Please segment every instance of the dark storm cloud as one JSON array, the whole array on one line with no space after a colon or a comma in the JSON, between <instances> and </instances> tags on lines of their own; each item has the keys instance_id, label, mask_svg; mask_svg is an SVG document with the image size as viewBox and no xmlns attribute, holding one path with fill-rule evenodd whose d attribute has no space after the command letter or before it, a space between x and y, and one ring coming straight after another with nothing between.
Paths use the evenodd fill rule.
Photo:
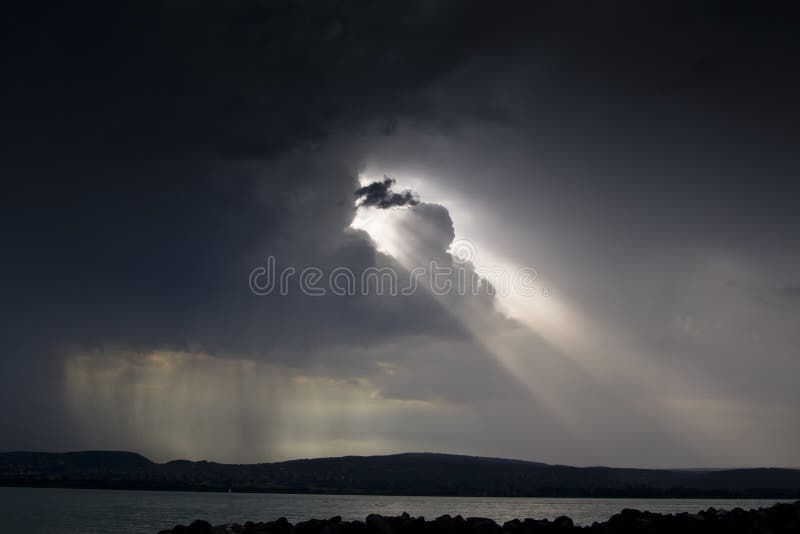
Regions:
<instances>
[{"instance_id":1,"label":"dark storm cloud","mask_svg":"<svg viewBox=\"0 0 800 534\"><path fill-rule=\"evenodd\" d=\"M14 131L14 147L28 152L38 147L58 148L61 155L78 151L85 157L153 157L178 153L231 158L271 156L296 146L313 147L332 131L362 128L361 120L378 118L383 129L399 114L419 114L426 110L417 95L434 80L489 43L511 23L506 16L456 2L433 4L418 1L395 7L364 2L239 2L221 7L217 2L173 2L157 3L121 2L107 5L90 3L67 7L55 5L17 6L4 18L5 65L10 83L5 84L4 114L8 133Z\"/></svg>"},{"instance_id":2,"label":"dark storm cloud","mask_svg":"<svg viewBox=\"0 0 800 534\"><path fill-rule=\"evenodd\" d=\"M3 58L9 81L3 88L4 176L14 194L5 195L3 216L14 259L8 267L17 286L8 289L13 300L39 296L50 310L69 308L77 297L109 309L107 302L125 302L124 309L105 316L114 331L130 321L137 337L172 338L172 323L188 324L197 310L213 306L244 269L244 257L260 245L264 254L282 244L293 249L287 239L301 206L296 192L319 188L321 171L290 163L272 173L237 163L243 159L273 158L290 150L313 154L328 132L358 128L363 120L413 111L414 100L402 101L466 57L491 32L465 11L465 28L442 27L441 22L462 11L455 6L409 6L395 14L368 4L249 2L223 7L214 2L149 4L123 3L104 5L16 7L3 21L9 51ZM339 230L327 216L346 226L357 163L340 167L328 174L330 197L314 199L317 218L307 223L315 232L307 235L310 250ZM77 322L88 305L70 314ZM47 328L74 330L48 323Z\"/></svg>"},{"instance_id":3,"label":"dark storm cloud","mask_svg":"<svg viewBox=\"0 0 800 534\"><path fill-rule=\"evenodd\" d=\"M362 267L375 260L366 240L340 234L352 216L351 199L361 154L347 148L336 158L325 154L322 143L334 132L359 136L392 123L397 116L424 118L431 110L424 89L486 45L512 46L497 36L523 23L500 14L486 14L479 5L417 3L391 7L360 3L245 2L223 7L215 2L144 4L122 2L102 5L15 7L3 21L7 52L2 59L10 82L3 85L3 174L14 194L4 195L3 231L13 259L6 264L7 301L16 323L37 323L41 312L60 319L41 322L42 338L55 345L112 343L181 346L199 336L201 345L241 343L251 347L283 337L321 343L323 339L308 338L281 309L305 309L304 301L252 302L240 280L269 254L279 255L287 264ZM362 312L360 319L341 312L329 334L343 336L361 320L380 320L381 313ZM326 242L347 244L334 259L316 256ZM267 323L272 333L239 335L244 324L255 330ZM314 158L332 163L328 170L302 161ZM46 357L54 351L42 348L33 359ZM409 322L389 320L399 328Z\"/></svg>"},{"instance_id":4,"label":"dark storm cloud","mask_svg":"<svg viewBox=\"0 0 800 534\"><path fill-rule=\"evenodd\" d=\"M385 177L383 181L377 181L359 188L354 192L358 200L358 206L365 207L377 207L381 209L385 209L393 207L412 206L419 204L419 200L415 193L410 190L406 190L399 193L392 191L392 187L396 182L393 178Z\"/></svg>"},{"instance_id":5,"label":"dark storm cloud","mask_svg":"<svg viewBox=\"0 0 800 534\"><path fill-rule=\"evenodd\" d=\"M44 392L18 410L1 410L7 447L76 447L76 437L61 431L60 375L61 359L68 350L115 346L135 348L202 346L209 350L261 352L292 344L316 346L371 329L398 335L403 331L454 331L434 305L418 298L405 309L369 305L359 299L328 298L314 305L293 295L283 299L253 299L246 286L247 273L272 253L291 265L345 266L357 271L373 264L375 252L364 237L340 235L349 221L358 157L323 170L295 162L317 152L330 131L355 132L375 119L380 128L395 116L420 109L411 96L491 38L491 27L464 12L466 26L458 28L442 23L461 11L454 5L381 7L370 4L247 2L222 6L215 2L17 5L3 16L5 80L2 90L3 242L10 260L4 263L2 406L16 405L26 391ZM272 170L238 162L274 160L292 150L298 155ZM312 253L338 242L338 252L326 258ZM324 326L308 337L308 322ZM30 426L33 417L51 422ZM315 197L323 187L331 193Z\"/></svg>"}]
</instances>

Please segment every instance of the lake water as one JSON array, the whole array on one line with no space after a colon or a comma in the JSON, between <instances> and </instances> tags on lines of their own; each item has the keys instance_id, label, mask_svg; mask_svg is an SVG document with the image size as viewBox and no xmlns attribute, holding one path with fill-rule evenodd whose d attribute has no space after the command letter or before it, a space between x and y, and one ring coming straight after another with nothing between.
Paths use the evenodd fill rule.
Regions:
<instances>
[{"instance_id":1,"label":"lake water","mask_svg":"<svg viewBox=\"0 0 800 534\"><path fill-rule=\"evenodd\" d=\"M31 488L0 487L0 528L5 532L24 532L28 534L106 534L110 532L152 534L178 524L187 524L198 518L206 519L213 524L251 521L268 521L284 516L292 523L312 518L328 518L339 514L346 520L363 519L370 513L397 515L405 511L412 515L422 515L429 519L445 514L489 517L501 523L514 518L553 518L565 514L579 524L589 524L607 519L624 508L634 508L662 512L693 512L710 507L731 509L738 506L746 509L769 506L778 500L688 499L601 499L531 498L416 497L223 493Z\"/></svg>"}]
</instances>

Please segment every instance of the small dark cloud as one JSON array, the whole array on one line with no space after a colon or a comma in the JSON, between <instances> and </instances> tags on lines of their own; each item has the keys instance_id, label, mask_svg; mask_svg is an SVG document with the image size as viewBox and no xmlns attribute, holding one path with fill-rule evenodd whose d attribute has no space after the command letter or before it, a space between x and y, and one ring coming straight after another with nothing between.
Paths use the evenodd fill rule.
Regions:
<instances>
[{"instance_id":1,"label":"small dark cloud","mask_svg":"<svg viewBox=\"0 0 800 534\"><path fill-rule=\"evenodd\" d=\"M360 201L358 205L368 207L372 206L382 209L405 206L414 206L419 204L419 199L413 191L409 190L405 190L399 193L392 191L392 187L395 183L394 179L384 176L384 180L371 183L356 190L355 195Z\"/></svg>"}]
</instances>

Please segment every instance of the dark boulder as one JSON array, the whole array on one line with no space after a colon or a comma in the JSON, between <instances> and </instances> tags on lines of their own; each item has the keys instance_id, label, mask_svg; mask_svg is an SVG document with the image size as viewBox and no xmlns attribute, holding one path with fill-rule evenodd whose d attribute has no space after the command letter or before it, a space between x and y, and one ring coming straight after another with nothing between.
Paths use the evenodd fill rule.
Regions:
<instances>
[{"instance_id":1,"label":"dark boulder","mask_svg":"<svg viewBox=\"0 0 800 534\"><path fill-rule=\"evenodd\" d=\"M444 534L448 534L461 531L465 525L464 519L460 516L452 517L448 514L446 514L437 518L433 522L437 532Z\"/></svg>"},{"instance_id":2,"label":"dark boulder","mask_svg":"<svg viewBox=\"0 0 800 534\"><path fill-rule=\"evenodd\" d=\"M466 520L468 532L475 534L502 534L502 528L491 519L479 517L471 517Z\"/></svg>"},{"instance_id":3,"label":"dark boulder","mask_svg":"<svg viewBox=\"0 0 800 534\"><path fill-rule=\"evenodd\" d=\"M423 517L412 517L407 513L404 512L400 517L383 516L376 514L371 514L367 517L365 522L367 527L372 531L381 534L403 534L427 531L427 524Z\"/></svg>"},{"instance_id":4,"label":"dark boulder","mask_svg":"<svg viewBox=\"0 0 800 534\"><path fill-rule=\"evenodd\" d=\"M194 520L189 526L181 525L177 525L170 530L161 531L159 534L214 534L215 529L209 522L202 520Z\"/></svg>"},{"instance_id":5,"label":"dark boulder","mask_svg":"<svg viewBox=\"0 0 800 534\"><path fill-rule=\"evenodd\" d=\"M430 521L404 513L400 516L369 515L364 522L357 521L345 522L338 516L328 519L312 519L293 526L284 518L271 522L248 523L213 527L206 521L198 520L187 526L179 525L170 530L162 531L158 534L537 534L564 534L581 531L598 534L800 534L800 501L793 503L784 503L756 510L745 510L738 508L729 511L712 508L696 513L660 514L626 508L605 522L596 522L587 527L577 527L569 517L561 516L551 521L546 519L514 519L499 526L493 519L444 515Z\"/></svg>"},{"instance_id":6,"label":"dark boulder","mask_svg":"<svg viewBox=\"0 0 800 534\"><path fill-rule=\"evenodd\" d=\"M556 518L553 522L553 526L558 529L569 529L573 528L574 524L571 518L565 516L561 516Z\"/></svg>"},{"instance_id":7,"label":"dark boulder","mask_svg":"<svg viewBox=\"0 0 800 534\"><path fill-rule=\"evenodd\" d=\"M323 530L332 525L338 525L341 521L341 516L336 516L332 518L320 520L318 519L313 519L296 524L293 530L293 534L321 534Z\"/></svg>"}]
</instances>

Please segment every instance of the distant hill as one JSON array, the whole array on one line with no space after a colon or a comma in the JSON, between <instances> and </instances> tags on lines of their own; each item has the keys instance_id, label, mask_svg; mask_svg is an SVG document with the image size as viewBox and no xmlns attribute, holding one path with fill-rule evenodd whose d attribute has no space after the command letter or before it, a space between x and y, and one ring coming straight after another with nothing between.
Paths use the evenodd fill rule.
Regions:
<instances>
[{"instance_id":1,"label":"distant hill","mask_svg":"<svg viewBox=\"0 0 800 534\"><path fill-rule=\"evenodd\" d=\"M593 467L574 467L516 460L429 453L410 453L380 456L350 456L255 464L225 464L203 461L179 460L158 464L136 453L107 451L87 451L70 453L0 452L0 485L6 485L219 491L274 492L356 494L477 496L621 497L800 498L800 470L768 468L711 470L678 470Z\"/></svg>"}]
</instances>

